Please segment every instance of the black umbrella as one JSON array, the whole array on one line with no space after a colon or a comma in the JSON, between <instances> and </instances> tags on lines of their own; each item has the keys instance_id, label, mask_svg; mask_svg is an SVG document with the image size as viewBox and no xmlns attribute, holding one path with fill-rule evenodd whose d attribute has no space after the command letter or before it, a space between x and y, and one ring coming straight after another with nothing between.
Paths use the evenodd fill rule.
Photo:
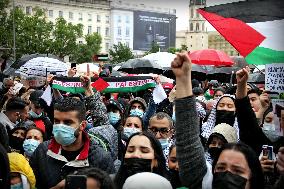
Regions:
<instances>
[{"instance_id":1,"label":"black umbrella","mask_svg":"<svg viewBox=\"0 0 284 189\"><path fill-rule=\"evenodd\" d=\"M253 73L249 75L249 77L248 82L251 83L260 84L264 84L265 82L265 74L260 72L255 72L257 73Z\"/></svg>"},{"instance_id":2,"label":"black umbrella","mask_svg":"<svg viewBox=\"0 0 284 189\"><path fill-rule=\"evenodd\" d=\"M117 70L120 71L125 72L131 74L149 74L147 73L162 74L163 72L163 68L153 61L148 60L146 59L139 58L135 59L131 59L122 64L122 66Z\"/></svg>"},{"instance_id":3,"label":"black umbrella","mask_svg":"<svg viewBox=\"0 0 284 189\"><path fill-rule=\"evenodd\" d=\"M28 62L29 61L35 58L42 57L46 57L59 60L60 61L61 61L58 57L51 54L32 54L28 55L24 55L19 59L17 60L4 70L3 73L6 75L17 75L16 71L22 67L20 66L22 66Z\"/></svg>"},{"instance_id":4,"label":"black umbrella","mask_svg":"<svg viewBox=\"0 0 284 189\"><path fill-rule=\"evenodd\" d=\"M192 64L192 79L196 79L200 81L202 81L206 80L206 76L208 72L209 71L214 68L211 67L213 66L203 66L195 64ZM170 68L168 68L163 72L162 76L163 75L169 78L174 79L175 79L175 76L173 72Z\"/></svg>"}]
</instances>

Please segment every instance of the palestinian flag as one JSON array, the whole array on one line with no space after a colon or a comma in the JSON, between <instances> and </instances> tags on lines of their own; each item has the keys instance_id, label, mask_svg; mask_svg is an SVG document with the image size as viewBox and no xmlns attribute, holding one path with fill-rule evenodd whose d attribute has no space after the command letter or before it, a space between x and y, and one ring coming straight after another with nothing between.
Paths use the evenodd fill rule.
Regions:
<instances>
[{"instance_id":1,"label":"palestinian flag","mask_svg":"<svg viewBox=\"0 0 284 189\"><path fill-rule=\"evenodd\" d=\"M284 24L283 3L278 0L274 0L269 2L266 0L261 1L253 1L237 2L199 9L198 11L222 36L244 57L249 64L255 64L260 65L272 63L284 63L284 34L283 36Z\"/></svg>"},{"instance_id":2,"label":"palestinian flag","mask_svg":"<svg viewBox=\"0 0 284 189\"><path fill-rule=\"evenodd\" d=\"M93 90L96 91L100 91L104 93L125 93L136 92L150 88L155 88L156 84L152 77L146 76L135 76L131 77L114 77L96 78L92 78L91 81L91 86L93 86ZM72 93L84 93L84 89L80 81L80 77L55 77L52 84L52 88Z\"/></svg>"}]
</instances>

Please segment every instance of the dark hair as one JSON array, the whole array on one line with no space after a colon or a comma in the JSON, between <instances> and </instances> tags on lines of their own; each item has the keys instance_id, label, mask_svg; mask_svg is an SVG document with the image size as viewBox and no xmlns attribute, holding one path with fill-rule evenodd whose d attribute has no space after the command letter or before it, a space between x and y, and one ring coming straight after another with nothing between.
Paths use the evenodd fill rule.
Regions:
<instances>
[{"instance_id":1,"label":"dark hair","mask_svg":"<svg viewBox=\"0 0 284 189\"><path fill-rule=\"evenodd\" d=\"M196 96L200 95L204 93L203 89L200 87L194 87L192 90L194 95Z\"/></svg>"},{"instance_id":2,"label":"dark hair","mask_svg":"<svg viewBox=\"0 0 284 189\"><path fill-rule=\"evenodd\" d=\"M170 146L169 151L169 157L172 151L176 146L176 144L174 143Z\"/></svg>"},{"instance_id":3,"label":"dark hair","mask_svg":"<svg viewBox=\"0 0 284 189\"><path fill-rule=\"evenodd\" d=\"M24 110L27 105L28 107L28 103L23 100L22 99L18 97L14 97L14 98L9 99L6 105L6 111L14 111L12 112L22 111Z\"/></svg>"},{"instance_id":4,"label":"dark hair","mask_svg":"<svg viewBox=\"0 0 284 189\"><path fill-rule=\"evenodd\" d=\"M161 120L162 119L167 118L170 124L170 128L173 128L174 127L172 118L166 113L164 112L159 112L155 114L149 119L149 123L150 125L150 121L154 118L156 117L157 120Z\"/></svg>"},{"instance_id":5,"label":"dark hair","mask_svg":"<svg viewBox=\"0 0 284 189\"><path fill-rule=\"evenodd\" d=\"M273 112L273 108L271 103L270 106L264 111L262 121L261 123L263 124L265 120L265 117L271 112Z\"/></svg>"},{"instance_id":6,"label":"dark hair","mask_svg":"<svg viewBox=\"0 0 284 189\"><path fill-rule=\"evenodd\" d=\"M259 91L256 87L256 89L253 88L251 89L247 92L247 95L252 94L257 94L259 97L261 94L260 89Z\"/></svg>"},{"instance_id":7,"label":"dark hair","mask_svg":"<svg viewBox=\"0 0 284 189\"><path fill-rule=\"evenodd\" d=\"M132 138L136 136L144 136L148 138L151 144L151 146L154 150L154 156L157 161L158 164L157 167L154 167L152 172L166 178L168 177L167 172L166 166L166 162L160 142L155 138L155 137L152 133L145 131L142 132L134 134L128 139L125 150L123 154L123 157L125 157L125 154L130 141L131 141ZM118 189L122 188L123 185L125 181L128 177L126 169L124 165L124 160L125 158L122 159L121 165L115 177L114 182Z\"/></svg>"},{"instance_id":8,"label":"dark hair","mask_svg":"<svg viewBox=\"0 0 284 189\"><path fill-rule=\"evenodd\" d=\"M142 118L136 115L130 115L126 117L123 123L123 128L125 124L127 119L132 117L133 118L138 118L141 122L142 127L142 131L144 131L148 128L144 128L146 127L144 126Z\"/></svg>"},{"instance_id":9,"label":"dark hair","mask_svg":"<svg viewBox=\"0 0 284 189\"><path fill-rule=\"evenodd\" d=\"M233 150L241 153L244 155L249 167L251 171L251 178L249 179L250 183L251 189L263 189L264 187L264 178L260 162L257 155L256 154L249 146L243 143L236 143L238 144L232 143L227 143L229 144L225 144L222 149L219 153L217 157L217 158L214 159L212 166L213 173L218 160L221 153L225 150ZM213 176L214 178L214 173Z\"/></svg>"},{"instance_id":10,"label":"dark hair","mask_svg":"<svg viewBox=\"0 0 284 189\"><path fill-rule=\"evenodd\" d=\"M220 91L224 94L225 94L225 90L221 87L217 87L219 88L214 89L214 93L213 96L215 96L215 94L219 91Z\"/></svg>"},{"instance_id":11,"label":"dark hair","mask_svg":"<svg viewBox=\"0 0 284 189\"><path fill-rule=\"evenodd\" d=\"M41 132L43 140L44 142L46 140L46 136L45 132L41 129L35 126L31 126L27 128L26 133L26 134L31 130L36 130L40 132Z\"/></svg>"},{"instance_id":12,"label":"dark hair","mask_svg":"<svg viewBox=\"0 0 284 189\"><path fill-rule=\"evenodd\" d=\"M54 104L54 110L56 110L62 112L67 112L74 111L78 112L77 119L78 117L79 121L82 121L86 119L86 108L84 102L81 101L72 97L67 97L62 100Z\"/></svg>"},{"instance_id":13,"label":"dark hair","mask_svg":"<svg viewBox=\"0 0 284 189\"><path fill-rule=\"evenodd\" d=\"M88 178L92 178L96 180L99 184L100 185L100 189L115 189L115 187L110 177L106 172L101 170L102 169L95 168L91 167L93 168L86 168L80 169L73 174L78 175L84 175L88 177Z\"/></svg>"},{"instance_id":14,"label":"dark hair","mask_svg":"<svg viewBox=\"0 0 284 189\"><path fill-rule=\"evenodd\" d=\"M76 97L80 99L82 101L84 101L84 96L80 93L72 93L67 96L69 97L74 97L72 98Z\"/></svg>"}]
</instances>

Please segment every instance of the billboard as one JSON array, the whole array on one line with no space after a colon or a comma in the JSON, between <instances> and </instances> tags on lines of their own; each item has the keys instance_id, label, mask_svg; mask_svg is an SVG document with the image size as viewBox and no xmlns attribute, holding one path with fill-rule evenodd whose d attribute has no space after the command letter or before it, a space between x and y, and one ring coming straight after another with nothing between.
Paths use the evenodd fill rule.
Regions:
<instances>
[{"instance_id":1,"label":"billboard","mask_svg":"<svg viewBox=\"0 0 284 189\"><path fill-rule=\"evenodd\" d=\"M153 41L157 43L160 47L161 51L167 50L170 47L175 47L176 35L176 17L175 15L159 13L140 11L134 11L134 33L133 50L137 50L146 51L150 50Z\"/></svg>"}]
</instances>

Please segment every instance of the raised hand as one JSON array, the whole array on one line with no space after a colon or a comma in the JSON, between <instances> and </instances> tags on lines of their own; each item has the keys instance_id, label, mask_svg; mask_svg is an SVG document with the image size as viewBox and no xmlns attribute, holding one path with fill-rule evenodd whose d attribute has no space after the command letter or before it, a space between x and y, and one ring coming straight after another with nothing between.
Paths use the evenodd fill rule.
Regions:
<instances>
[{"instance_id":1,"label":"raised hand","mask_svg":"<svg viewBox=\"0 0 284 189\"><path fill-rule=\"evenodd\" d=\"M246 89L247 82L249 75L249 67L247 66L246 68L242 68L242 69L236 72L237 84L237 88L236 95L237 99L241 99L247 96L247 87Z\"/></svg>"},{"instance_id":2,"label":"raised hand","mask_svg":"<svg viewBox=\"0 0 284 189\"><path fill-rule=\"evenodd\" d=\"M191 61L187 53L183 52L184 53L178 53L175 59L172 61L171 66L172 70L174 73L177 79L180 78L190 77L191 75Z\"/></svg>"},{"instance_id":3,"label":"raised hand","mask_svg":"<svg viewBox=\"0 0 284 189\"><path fill-rule=\"evenodd\" d=\"M77 71L76 67L72 67L74 68L69 69L68 73L68 77L74 77L76 75Z\"/></svg>"},{"instance_id":4,"label":"raised hand","mask_svg":"<svg viewBox=\"0 0 284 189\"><path fill-rule=\"evenodd\" d=\"M172 70L174 73L176 77L176 98L182 98L186 97L191 96L193 95L192 90L191 78L191 74L192 64L190 59L187 53L185 52L181 53L178 53L176 58L172 61L171 66Z\"/></svg>"},{"instance_id":5,"label":"raised hand","mask_svg":"<svg viewBox=\"0 0 284 189\"><path fill-rule=\"evenodd\" d=\"M94 94L94 93L91 86L91 78L88 76L82 76L81 75L80 80L85 90L85 94L86 96L90 96Z\"/></svg>"},{"instance_id":6,"label":"raised hand","mask_svg":"<svg viewBox=\"0 0 284 189\"><path fill-rule=\"evenodd\" d=\"M267 156L262 156L260 160L260 161L262 168L263 172L267 172L265 173L269 172L273 173L274 171L274 165L275 161L273 160L269 160Z\"/></svg>"},{"instance_id":7,"label":"raised hand","mask_svg":"<svg viewBox=\"0 0 284 189\"><path fill-rule=\"evenodd\" d=\"M249 75L249 73L250 71L248 66L244 67L246 68L243 68L240 70L236 72L236 76L238 85L246 85Z\"/></svg>"}]
</instances>

